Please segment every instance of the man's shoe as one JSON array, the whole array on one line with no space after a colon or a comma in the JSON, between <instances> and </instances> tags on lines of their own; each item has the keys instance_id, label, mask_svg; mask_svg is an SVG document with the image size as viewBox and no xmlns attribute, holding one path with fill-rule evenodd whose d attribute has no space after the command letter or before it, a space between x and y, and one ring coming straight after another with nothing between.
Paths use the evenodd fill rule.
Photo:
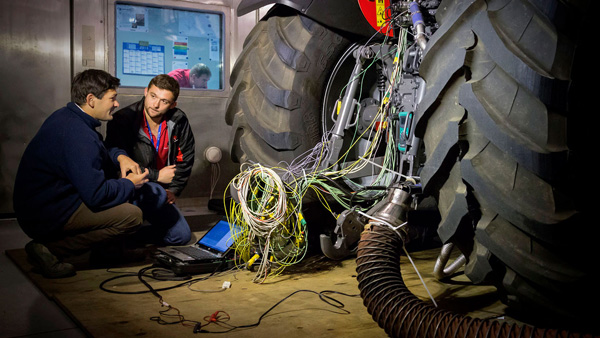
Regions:
<instances>
[{"instance_id":1,"label":"man's shoe","mask_svg":"<svg viewBox=\"0 0 600 338\"><path fill-rule=\"evenodd\" d=\"M76 274L74 266L69 263L60 262L57 257L50 252L47 247L42 244L35 241L30 241L25 247L26 252L30 261L36 268L40 269L43 276L47 278L63 278L72 276Z\"/></svg>"}]
</instances>

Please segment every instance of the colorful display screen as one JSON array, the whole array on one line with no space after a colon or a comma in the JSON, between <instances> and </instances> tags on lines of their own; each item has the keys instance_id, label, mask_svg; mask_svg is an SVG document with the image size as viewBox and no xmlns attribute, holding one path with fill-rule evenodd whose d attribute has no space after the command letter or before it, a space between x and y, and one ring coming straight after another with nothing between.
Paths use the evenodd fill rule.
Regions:
<instances>
[{"instance_id":1,"label":"colorful display screen","mask_svg":"<svg viewBox=\"0 0 600 338\"><path fill-rule=\"evenodd\" d=\"M115 9L116 69L116 76L121 79L121 86L146 87L153 76L160 74L169 74L178 80L182 88L201 90L218 90L223 89L224 32L223 13L174 8L165 8L125 3L116 3ZM190 79L190 73L202 76L204 85L198 85L201 81L194 78Z\"/></svg>"}]
</instances>

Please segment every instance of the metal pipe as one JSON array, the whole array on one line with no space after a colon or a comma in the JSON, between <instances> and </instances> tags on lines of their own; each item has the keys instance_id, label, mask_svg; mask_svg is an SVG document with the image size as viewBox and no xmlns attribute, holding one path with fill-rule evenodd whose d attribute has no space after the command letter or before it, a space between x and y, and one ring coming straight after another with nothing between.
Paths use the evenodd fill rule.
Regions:
<instances>
[{"instance_id":1,"label":"metal pipe","mask_svg":"<svg viewBox=\"0 0 600 338\"><path fill-rule=\"evenodd\" d=\"M396 227L400 225L406 218L406 214L410 208L409 204L411 199L411 195L399 186L396 186L391 188L387 196L383 205L379 207L377 211L373 215L374 220L378 221L382 220Z\"/></svg>"},{"instance_id":2,"label":"metal pipe","mask_svg":"<svg viewBox=\"0 0 600 338\"><path fill-rule=\"evenodd\" d=\"M436 279L440 280L453 274L461 267L466 263L466 257L462 254L452 263L447 268L446 266L452 252L454 245L453 243L448 243L443 245L439 256L438 257L434 266L433 274Z\"/></svg>"},{"instance_id":3,"label":"metal pipe","mask_svg":"<svg viewBox=\"0 0 600 338\"><path fill-rule=\"evenodd\" d=\"M360 74L362 71L362 64L363 62L361 57L357 55L356 57L356 61L351 77L350 83L342 100L341 108L334 127L332 133L338 136L343 137L344 135L344 131L347 126L348 122L352 115L354 108L354 99L359 82L360 78Z\"/></svg>"},{"instance_id":4,"label":"metal pipe","mask_svg":"<svg viewBox=\"0 0 600 338\"><path fill-rule=\"evenodd\" d=\"M330 153L326 161L324 161L324 165L328 166L337 162L340 154L343 143L344 131L348 126L348 123L353 114L355 97L360 78L360 74L363 70L362 66L363 62L362 53L363 55L363 48L357 48L353 53L356 60L352 73L350 77L349 83L341 103L341 107L339 111L332 130L330 140Z\"/></svg>"},{"instance_id":5,"label":"metal pipe","mask_svg":"<svg viewBox=\"0 0 600 338\"><path fill-rule=\"evenodd\" d=\"M415 32L415 38L417 43L422 50L425 50L427 42L427 39L425 35L425 26L422 15L418 6L417 2L414 1L409 4L409 10L411 14L412 21Z\"/></svg>"}]
</instances>

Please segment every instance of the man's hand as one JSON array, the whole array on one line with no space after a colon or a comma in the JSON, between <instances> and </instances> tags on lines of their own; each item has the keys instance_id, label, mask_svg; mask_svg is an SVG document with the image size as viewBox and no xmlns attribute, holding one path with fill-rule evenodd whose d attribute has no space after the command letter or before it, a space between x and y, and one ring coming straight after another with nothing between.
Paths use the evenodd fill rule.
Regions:
<instances>
[{"instance_id":1,"label":"man's hand","mask_svg":"<svg viewBox=\"0 0 600 338\"><path fill-rule=\"evenodd\" d=\"M174 204L176 202L176 198L177 198L174 193L167 189L166 191L167 197L167 204Z\"/></svg>"},{"instance_id":2,"label":"man's hand","mask_svg":"<svg viewBox=\"0 0 600 338\"><path fill-rule=\"evenodd\" d=\"M157 181L164 184L170 184L175 174L175 169L176 171L175 165L170 165L162 168L159 172Z\"/></svg>"},{"instance_id":3,"label":"man's hand","mask_svg":"<svg viewBox=\"0 0 600 338\"><path fill-rule=\"evenodd\" d=\"M139 165L129 157L124 155L118 155L117 159L119 163L121 172L121 177L126 177L129 171L130 172L138 175L142 173Z\"/></svg>"},{"instance_id":4,"label":"man's hand","mask_svg":"<svg viewBox=\"0 0 600 338\"><path fill-rule=\"evenodd\" d=\"M148 169L144 169L146 170L143 173L139 174L133 173L135 172L130 172L125 178L130 180L131 181L132 181L135 186L135 189L139 189L142 185L149 181L147 177L149 173Z\"/></svg>"}]
</instances>

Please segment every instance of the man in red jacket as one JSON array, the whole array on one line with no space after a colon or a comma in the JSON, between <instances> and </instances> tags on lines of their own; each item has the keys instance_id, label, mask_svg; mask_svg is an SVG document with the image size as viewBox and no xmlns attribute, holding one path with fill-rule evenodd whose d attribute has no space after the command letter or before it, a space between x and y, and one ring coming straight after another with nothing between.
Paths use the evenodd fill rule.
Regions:
<instances>
[{"instance_id":1,"label":"man in red jacket","mask_svg":"<svg viewBox=\"0 0 600 338\"><path fill-rule=\"evenodd\" d=\"M210 69L206 65L202 63L198 63L190 69L175 69L167 74L172 77L178 81L180 88L207 89L207 83L211 77L211 73Z\"/></svg>"},{"instance_id":2,"label":"man in red jacket","mask_svg":"<svg viewBox=\"0 0 600 338\"><path fill-rule=\"evenodd\" d=\"M106 145L127 151L128 155L142 167L149 169L148 182L140 191L146 198L135 203L144 211L144 218L150 222L152 226L141 230L149 236L139 239L158 244L175 245L186 244L192 236L187 222L177 207L175 201L187 184L193 167L195 142L193 133L185 113L176 107L179 90L178 82L164 73L153 78L145 89L143 99L116 112L113 119L107 125Z\"/></svg>"}]
</instances>

